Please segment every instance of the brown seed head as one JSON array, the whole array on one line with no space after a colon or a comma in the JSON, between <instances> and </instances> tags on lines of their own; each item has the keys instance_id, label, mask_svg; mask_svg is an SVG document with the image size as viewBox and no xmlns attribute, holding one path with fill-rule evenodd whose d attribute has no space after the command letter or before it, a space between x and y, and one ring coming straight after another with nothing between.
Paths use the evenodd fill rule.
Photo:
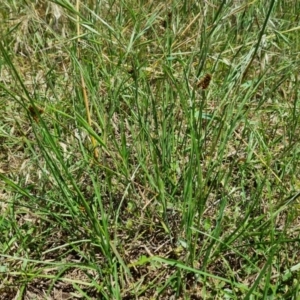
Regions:
<instances>
[{"instance_id":1,"label":"brown seed head","mask_svg":"<svg viewBox=\"0 0 300 300\"><path fill-rule=\"evenodd\" d=\"M43 114L44 113L44 109L37 107L29 106L28 109L30 113L34 120L38 123L39 121L38 119L39 115Z\"/></svg>"},{"instance_id":2,"label":"brown seed head","mask_svg":"<svg viewBox=\"0 0 300 300\"><path fill-rule=\"evenodd\" d=\"M204 90L208 88L212 78L212 75L211 74L207 74L202 78L201 78L197 84L197 87L199 87L203 89Z\"/></svg>"}]
</instances>

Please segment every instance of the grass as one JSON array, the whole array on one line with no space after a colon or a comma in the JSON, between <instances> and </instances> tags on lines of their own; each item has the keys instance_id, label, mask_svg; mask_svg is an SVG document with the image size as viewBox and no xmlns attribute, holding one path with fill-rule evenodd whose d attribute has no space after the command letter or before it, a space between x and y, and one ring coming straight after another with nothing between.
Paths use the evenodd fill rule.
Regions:
<instances>
[{"instance_id":1,"label":"grass","mask_svg":"<svg viewBox=\"0 0 300 300\"><path fill-rule=\"evenodd\" d=\"M208 2L176 1L95 1L79 2L62 0L33 2L21 1L2 1L0 8L2 18L0 52L0 103L2 115L0 122L0 205L0 299L299 299L299 174L299 28L298 1L213 1Z\"/></svg>"}]
</instances>

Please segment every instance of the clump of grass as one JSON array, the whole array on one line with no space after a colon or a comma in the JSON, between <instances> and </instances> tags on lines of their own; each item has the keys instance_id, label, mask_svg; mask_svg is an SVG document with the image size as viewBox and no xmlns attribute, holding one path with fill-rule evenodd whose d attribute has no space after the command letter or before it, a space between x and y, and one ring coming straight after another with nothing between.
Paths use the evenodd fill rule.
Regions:
<instances>
[{"instance_id":1,"label":"clump of grass","mask_svg":"<svg viewBox=\"0 0 300 300\"><path fill-rule=\"evenodd\" d=\"M59 1L30 4L22 2L1 4L0 13L3 17L0 70L1 106L3 114L0 126L1 156L1 241L0 288L1 296L14 299L73 297L92 299L186 299L295 298L298 293L298 185L298 71L298 22L293 2L243 3L212 2L203 4L171 1L167 4L141 1L106 1L101 4Z\"/></svg>"}]
</instances>

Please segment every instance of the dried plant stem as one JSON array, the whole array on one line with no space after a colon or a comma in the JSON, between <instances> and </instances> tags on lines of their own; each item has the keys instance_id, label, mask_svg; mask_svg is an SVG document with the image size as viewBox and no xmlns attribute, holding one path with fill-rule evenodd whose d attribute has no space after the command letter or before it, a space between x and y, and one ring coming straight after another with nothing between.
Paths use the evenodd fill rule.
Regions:
<instances>
[{"instance_id":1,"label":"dried plant stem","mask_svg":"<svg viewBox=\"0 0 300 300\"><path fill-rule=\"evenodd\" d=\"M83 94L84 102L86 110L87 121L90 127L92 125L91 116L89 106L88 95L87 97L86 87L85 83L84 78L81 71L81 85ZM80 33L79 13L80 1L78 0L76 2L76 9L78 13L77 16L77 28L78 44L80 41L80 37L79 39ZM98 159L99 156L97 146L96 148L97 144L96 141L93 136L90 136L92 144L94 151L94 155L95 159ZM77 48L78 52L77 51L78 59L80 56L80 52L79 47Z\"/></svg>"}]
</instances>

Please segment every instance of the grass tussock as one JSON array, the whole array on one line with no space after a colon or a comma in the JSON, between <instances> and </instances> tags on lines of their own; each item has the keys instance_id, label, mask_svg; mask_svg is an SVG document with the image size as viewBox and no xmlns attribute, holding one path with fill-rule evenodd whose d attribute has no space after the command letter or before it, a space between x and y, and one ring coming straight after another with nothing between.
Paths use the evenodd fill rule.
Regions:
<instances>
[{"instance_id":1,"label":"grass tussock","mask_svg":"<svg viewBox=\"0 0 300 300\"><path fill-rule=\"evenodd\" d=\"M297 299L299 287L299 127L299 22L297 1L205 1L76 1L55 0L51 1L3 1L0 5L1 24L0 61L0 105L2 116L0 123L0 299Z\"/></svg>"}]
</instances>

